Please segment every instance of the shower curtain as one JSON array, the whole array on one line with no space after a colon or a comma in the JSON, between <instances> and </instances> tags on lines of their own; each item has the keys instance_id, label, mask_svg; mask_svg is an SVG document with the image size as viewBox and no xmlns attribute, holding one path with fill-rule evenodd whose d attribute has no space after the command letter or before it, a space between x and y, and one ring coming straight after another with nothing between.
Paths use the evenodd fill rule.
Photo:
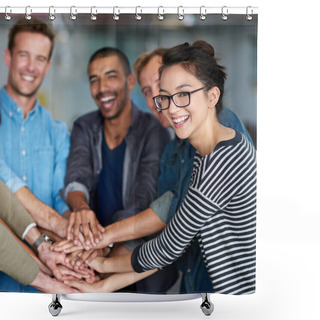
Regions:
<instances>
[{"instance_id":1,"label":"shower curtain","mask_svg":"<svg viewBox=\"0 0 320 320\"><path fill-rule=\"evenodd\" d=\"M211 8L207 7L191 8L183 7L167 8L161 7L147 8L140 7L130 8L115 7L105 8L94 7L82 8L27 8L1 7L0 32L0 51L4 53L8 46L8 35L13 26L22 18L27 23L36 19L44 22L51 27L55 35L51 66L37 89L37 105L49 112L47 116L59 121L62 129L66 126L68 132L73 132L81 119L92 129L98 118L85 118L89 114L96 114L98 109L97 104L99 97L94 95L92 90L94 78L90 72L90 57L98 50L105 47L120 49L128 59L130 68L127 73L135 73L136 84L130 87L130 98L139 118L161 121L161 117L154 110L154 116L148 106L148 88L143 87L139 72L135 63L142 53L151 52L157 48L170 48L185 43L192 44L197 41L202 40L214 47L216 62L225 67L226 77L223 100L224 108L240 121L235 129L242 132L256 149L257 145L257 29L258 21L257 8L246 7L242 8ZM20 129L19 133L5 123L13 114L7 114L9 105L19 108L19 101L10 98L10 93L6 89L12 76L13 65L2 61L0 76L2 91L0 104L2 128L0 145L1 157L1 179L14 194L20 187L13 188L13 174L22 181L21 187L26 186L32 191L41 185L53 184L53 181L37 181L35 171L43 167L52 166L50 170L55 171L55 162L41 163L36 167L37 150L30 147L30 155L18 145L10 147L11 140L23 144L22 132L32 117L31 113L14 126ZM176 261L171 265L150 276L150 280L130 281L116 288L117 292L176 294L207 292L215 293L211 275L214 270L201 254L204 245L195 236ZM172 150L172 163L164 163L158 151L157 165L172 178L160 186L162 172L149 174L155 182L146 191L145 201L150 201L141 207L132 205L129 211L131 216L149 208L151 202L153 211L170 211L170 201L156 201L169 190L174 197L179 197L182 188L188 186L188 180L181 186L181 180L174 181L170 165L175 166L184 159L176 159L178 153ZM242 227L244 231L239 237L248 237L250 243L248 252L232 253L239 256L239 260L246 259L249 268L250 288L234 292L231 286L226 292L221 288L221 293L253 293L255 286L255 215L250 217L251 221L249 230L241 222L241 218L231 222L231 233L236 234ZM158 122L155 130L141 129L145 122L141 122L138 126L142 135L148 130L149 137L141 137L136 141L143 145L145 154L150 151L142 144L159 144L163 150L164 144L163 135L168 135L167 142L176 138L171 128L163 129ZM119 211L125 211L125 187L133 192L146 187L140 185L130 186L133 181L128 178L137 165L131 156L129 163L121 163L121 168L125 168L118 189L123 207ZM22 285L7 274L1 271L0 284L0 291L29 292L40 292L35 287ZM67 164L67 155L61 167L60 187L55 196L67 202L66 189L68 181L64 176ZM126 250L133 251L135 247L156 236L147 230L143 239L126 239L125 246ZM100 278L90 275L93 282L107 279L107 274L95 272ZM95 198L100 179L86 196ZM117 243L113 243L104 249L104 255L118 248ZM62 145L49 148L49 153L56 156ZM219 265L218 273L224 274L228 268L228 262L224 261L226 267ZM15 150L21 151L23 159L19 158L20 163L15 163ZM210 249L217 250L216 259L225 259L219 252L222 245ZM215 281L228 283L228 273ZM90 283L83 292L94 292L94 286ZM93 211L104 205L96 202L92 206ZM42 140L40 136L34 135L34 144ZM164 225L169 223L170 217L161 218ZM183 199L178 199L174 211L178 209ZM139 154L138 145L132 149L133 154ZM55 241L55 235L41 229ZM95 173L95 179L99 180L101 164L98 169L99 173ZM86 176L82 175L76 183L86 180ZM54 209L61 214L63 210L57 205ZM30 250L37 254L37 250L29 243ZM96 166L91 158L87 166ZM239 275L246 266L241 266L237 271ZM36 197L45 202L46 200L35 192ZM48 124L44 124L44 132L49 131ZM81 158L87 156L80 152L76 157ZM133 204L140 202L136 195ZM4 168L8 168L14 172L9 174ZM79 141L80 145L85 145L87 141ZM14 166L19 167L19 172L15 172ZM34 187L28 182L33 178ZM119 214L119 221L126 217ZM101 152L101 140L97 153ZM23 170L29 170L26 177ZM54 201L47 204L54 207ZM233 243L227 249L232 251ZM24 77L22 73L17 72L18 76ZM38 227L42 225L35 220ZM154 141L150 137L154 133ZM84 278L78 281L85 282ZM167 208L163 209L165 203Z\"/></svg>"}]
</instances>

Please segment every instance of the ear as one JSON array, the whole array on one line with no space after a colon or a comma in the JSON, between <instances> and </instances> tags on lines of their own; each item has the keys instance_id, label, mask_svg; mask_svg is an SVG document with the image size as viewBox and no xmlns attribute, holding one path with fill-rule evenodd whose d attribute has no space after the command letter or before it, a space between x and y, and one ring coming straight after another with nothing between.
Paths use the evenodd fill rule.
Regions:
<instances>
[{"instance_id":1,"label":"ear","mask_svg":"<svg viewBox=\"0 0 320 320\"><path fill-rule=\"evenodd\" d=\"M135 79L134 73L133 75L132 73L128 75L127 80L128 87L131 91L135 86L136 82L136 77Z\"/></svg>"},{"instance_id":2,"label":"ear","mask_svg":"<svg viewBox=\"0 0 320 320\"><path fill-rule=\"evenodd\" d=\"M8 68L10 67L11 63L11 54L9 49L7 49L9 48L5 49L4 56L4 61Z\"/></svg>"},{"instance_id":3,"label":"ear","mask_svg":"<svg viewBox=\"0 0 320 320\"><path fill-rule=\"evenodd\" d=\"M52 60L50 59L47 63L46 70L45 71L45 75L48 73L52 64Z\"/></svg>"},{"instance_id":4,"label":"ear","mask_svg":"<svg viewBox=\"0 0 320 320\"><path fill-rule=\"evenodd\" d=\"M220 91L218 87L213 87L207 92L208 95L208 99L210 103L210 108L215 108L215 107L219 100L220 96Z\"/></svg>"}]
</instances>

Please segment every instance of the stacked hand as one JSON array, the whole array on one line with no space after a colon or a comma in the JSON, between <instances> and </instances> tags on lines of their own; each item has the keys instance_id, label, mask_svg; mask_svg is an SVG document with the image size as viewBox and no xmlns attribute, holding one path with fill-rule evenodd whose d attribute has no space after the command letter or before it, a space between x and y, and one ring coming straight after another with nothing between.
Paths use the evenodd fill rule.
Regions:
<instances>
[{"instance_id":1,"label":"stacked hand","mask_svg":"<svg viewBox=\"0 0 320 320\"><path fill-rule=\"evenodd\" d=\"M87 250L96 247L98 243L102 240L102 233L104 232L104 228L101 225L97 219L95 214L89 207L84 207L70 213L67 229L67 240L73 240L74 245L78 245L82 244Z\"/></svg>"}]
</instances>

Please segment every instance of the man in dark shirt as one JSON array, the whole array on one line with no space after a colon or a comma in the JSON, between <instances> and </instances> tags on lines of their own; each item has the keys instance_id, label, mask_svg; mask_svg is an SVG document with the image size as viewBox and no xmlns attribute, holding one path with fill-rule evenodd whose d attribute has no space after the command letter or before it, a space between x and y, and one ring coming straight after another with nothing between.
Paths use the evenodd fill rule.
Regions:
<instances>
[{"instance_id":1,"label":"man in dark shirt","mask_svg":"<svg viewBox=\"0 0 320 320\"><path fill-rule=\"evenodd\" d=\"M73 211L69 220L69 230L73 228L73 241L78 242L78 233L81 226L86 240L85 245L94 247L99 241L103 230L102 226L124 219L146 209L156 196L156 189L159 172L160 157L164 147L169 140L169 134L151 114L140 111L131 100L130 91L135 87L135 78L131 71L128 59L121 51L115 48L102 48L94 53L89 60L88 72L91 94L99 109L83 116L75 121L71 136L71 148L68 160L65 187L62 191L63 196ZM143 280L154 284L139 290L145 292L163 292L173 283L168 275L161 286L161 281L149 279ZM126 250L133 250L131 243L127 243ZM161 272L152 277L160 277Z\"/></svg>"}]
</instances>

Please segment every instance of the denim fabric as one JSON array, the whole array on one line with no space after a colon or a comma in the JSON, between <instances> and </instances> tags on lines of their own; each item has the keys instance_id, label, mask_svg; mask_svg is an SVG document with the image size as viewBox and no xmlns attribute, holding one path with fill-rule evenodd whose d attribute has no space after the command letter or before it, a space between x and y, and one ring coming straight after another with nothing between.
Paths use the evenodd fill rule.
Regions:
<instances>
[{"instance_id":1,"label":"denim fabric","mask_svg":"<svg viewBox=\"0 0 320 320\"><path fill-rule=\"evenodd\" d=\"M188 189L193 166L193 161L195 150L193 146L186 140L181 140L176 138L168 143L163 152L160 165L160 176L158 180L158 197L170 190L173 194L173 199L169 192L162 198L163 205L155 200L150 206L160 218L165 222L169 222L181 204ZM183 273L181 285L181 292L187 293L212 291L212 285L205 266L199 247L198 242L194 240L191 245L181 258L178 259L176 263L178 267ZM245 127L233 111L229 109L224 108L218 118L220 123L225 126L232 128L245 134L250 142L253 143L251 138ZM169 204L171 198L171 203Z\"/></svg>"},{"instance_id":2,"label":"denim fabric","mask_svg":"<svg viewBox=\"0 0 320 320\"><path fill-rule=\"evenodd\" d=\"M59 212L61 214L69 208L60 197L59 190L63 187L66 169L66 165L70 144L69 134L66 125L61 122L52 119L49 112L39 105L37 101L34 107L23 120L23 111L11 98L3 87L0 91L0 111L1 115L0 132L0 178L13 193L26 185L33 193L36 197ZM5 274L0 273L0 291L27 292L39 292L31 287L22 285Z\"/></svg>"},{"instance_id":3,"label":"denim fabric","mask_svg":"<svg viewBox=\"0 0 320 320\"><path fill-rule=\"evenodd\" d=\"M24 120L22 109L12 100L3 87L0 91L0 110L1 114L0 135L0 178L13 193L22 187L27 186L33 193L36 197L62 214L69 208L60 196L59 191L64 185L64 179L66 171L66 165L69 152L70 142L68 130L64 123L52 119L49 112L42 107L37 103Z\"/></svg>"}]
</instances>

